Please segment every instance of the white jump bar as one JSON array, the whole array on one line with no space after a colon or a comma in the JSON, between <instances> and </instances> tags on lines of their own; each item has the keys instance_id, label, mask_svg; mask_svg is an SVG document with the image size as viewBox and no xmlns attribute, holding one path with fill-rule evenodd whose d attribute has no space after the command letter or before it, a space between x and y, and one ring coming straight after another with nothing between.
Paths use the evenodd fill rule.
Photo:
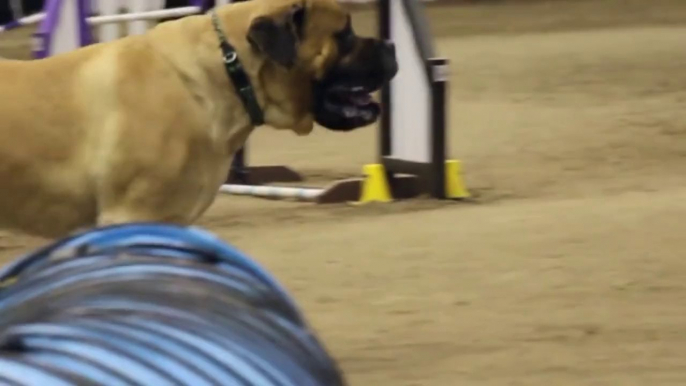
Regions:
<instances>
[{"instance_id":1,"label":"white jump bar","mask_svg":"<svg viewBox=\"0 0 686 386\"><path fill-rule=\"evenodd\" d=\"M33 24L37 23L41 21L45 18L46 14L47 13L39 13L31 15L30 15L19 19L19 23L23 25L28 24Z\"/></svg>"},{"instance_id":2,"label":"white jump bar","mask_svg":"<svg viewBox=\"0 0 686 386\"><path fill-rule=\"evenodd\" d=\"M190 6L189 7L185 7L169 9L134 13L111 15L94 16L87 19L88 23L92 25L98 25L122 22L145 20L157 20L162 18L187 16L188 15L197 14L201 12L201 7Z\"/></svg>"},{"instance_id":3,"label":"white jump bar","mask_svg":"<svg viewBox=\"0 0 686 386\"><path fill-rule=\"evenodd\" d=\"M323 189L311 188L284 187L270 186L240 185L229 184L225 184L220 187L219 192L237 195L245 195L272 198L291 198L306 201L311 201L317 198L323 191Z\"/></svg>"},{"instance_id":4,"label":"white jump bar","mask_svg":"<svg viewBox=\"0 0 686 386\"><path fill-rule=\"evenodd\" d=\"M18 26L22 26L34 24L38 23L45 19L46 13L38 13L32 15L20 18L15 23L11 23L11 25ZM0 33L7 29L11 29L6 26L0 26Z\"/></svg>"}]
</instances>

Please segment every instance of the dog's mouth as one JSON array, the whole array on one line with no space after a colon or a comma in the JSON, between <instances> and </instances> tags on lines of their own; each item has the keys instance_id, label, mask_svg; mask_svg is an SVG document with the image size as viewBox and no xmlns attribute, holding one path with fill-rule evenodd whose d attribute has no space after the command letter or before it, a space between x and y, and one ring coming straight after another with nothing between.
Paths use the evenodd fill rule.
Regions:
<instances>
[{"instance_id":1,"label":"dog's mouth","mask_svg":"<svg viewBox=\"0 0 686 386\"><path fill-rule=\"evenodd\" d=\"M317 123L329 129L339 131L348 131L371 124L377 120L381 111L381 104L374 100L371 94L380 89L381 85L376 86L335 84L328 86L316 86L314 115Z\"/></svg>"}]
</instances>

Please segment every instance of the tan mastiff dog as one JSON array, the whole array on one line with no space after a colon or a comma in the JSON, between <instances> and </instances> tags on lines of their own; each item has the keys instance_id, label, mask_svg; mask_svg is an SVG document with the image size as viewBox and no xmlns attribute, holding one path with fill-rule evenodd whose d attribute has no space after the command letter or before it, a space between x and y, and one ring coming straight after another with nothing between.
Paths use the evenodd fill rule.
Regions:
<instances>
[{"instance_id":1,"label":"tan mastiff dog","mask_svg":"<svg viewBox=\"0 0 686 386\"><path fill-rule=\"evenodd\" d=\"M334 0L255 0L221 7L214 12L159 24L146 34L90 46L39 61L0 61L0 227L56 238L81 228L115 223L152 221L191 224L211 205L227 175L233 155L263 118L267 126L306 135L312 131L315 122L329 129L345 131L365 126L376 120L381 107L369 96L398 72L394 49L390 43L354 35L349 14Z\"/></svg>"}]
</instances>

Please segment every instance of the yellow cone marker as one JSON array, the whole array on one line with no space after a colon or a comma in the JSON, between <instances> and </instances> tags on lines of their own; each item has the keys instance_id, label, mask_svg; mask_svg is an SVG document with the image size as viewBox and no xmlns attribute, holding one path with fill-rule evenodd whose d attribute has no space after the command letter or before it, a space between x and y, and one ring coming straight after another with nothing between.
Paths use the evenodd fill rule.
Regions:
<instances>
[{"instance_id":1,"label":"yellow cone marker","mask_svg":"<svg viewBox=\"0 0 686 386\"><path fill-rule=\"evenodd\" d=\"M381 164L368 164L363 167L364 180L362 182L360 199L359 203L380 202L392 202L392 196L390 188L384 166Z\"/></svg>"},{"instance_id":2,"label":"yellow cone marker","mask_svg":"<svg viewBox=\"0 0 686 386\"><path fill-rule=\"evenodd\" d=\"M447 160L445 163L445 193L447 198L456 199L471 197L464 182L462 174L462 166L460 160Z\"/></svg>"}]
</instances>

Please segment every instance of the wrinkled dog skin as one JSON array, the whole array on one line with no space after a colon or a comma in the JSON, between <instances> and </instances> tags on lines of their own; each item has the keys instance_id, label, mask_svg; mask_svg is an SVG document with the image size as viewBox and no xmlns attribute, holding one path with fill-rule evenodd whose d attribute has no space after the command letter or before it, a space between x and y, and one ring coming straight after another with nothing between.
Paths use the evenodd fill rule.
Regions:
<instances>
[{"instance_id":1,"label":"wrinkled dog skin","mask_svg":"<svg viewBox=\"0 0 686 386\"><path fill-rule=\"evenodd\" d=\"M232 156L254 128L224 68L218 37L208 14L161 23L144 35L126 37L112 42L97 44L39 61L0 61L0 226L41 236L58 237L84 227L126 222L151 221L191 224L210 206L228 172ZM380 108L369 96L398 72L393 45L380 40L355 36L349 16L335 0L255 0L217 8L219 19L229 42L235 47L253 85L268 126L305 135L312 131L315 122L331 130L346 131L365 126L377 120Z\"/></svg>"}]
</instances>

